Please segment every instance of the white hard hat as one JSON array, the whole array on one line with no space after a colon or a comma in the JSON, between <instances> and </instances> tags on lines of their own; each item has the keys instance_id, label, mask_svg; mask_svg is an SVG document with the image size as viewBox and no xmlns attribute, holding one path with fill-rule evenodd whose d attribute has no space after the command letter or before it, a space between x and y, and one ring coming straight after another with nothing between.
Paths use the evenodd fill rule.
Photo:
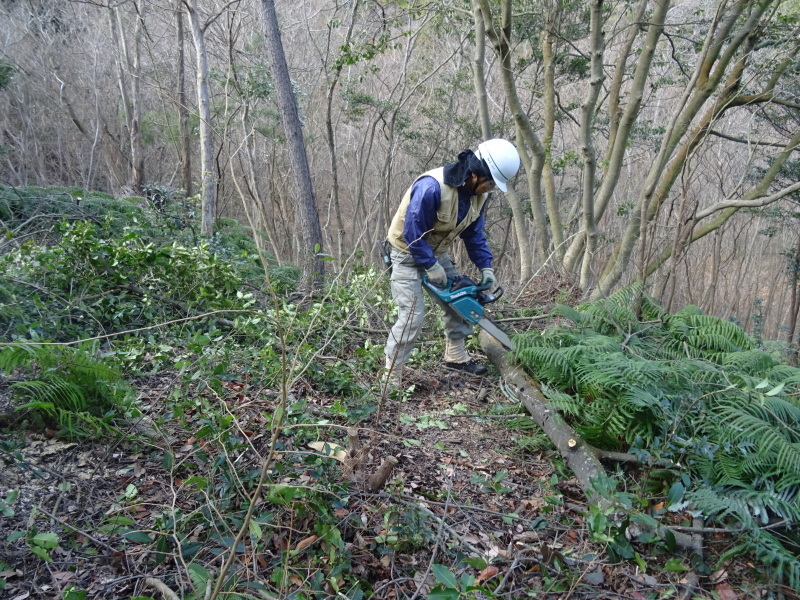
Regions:
<instances>
[{"instance_id":1,"label":"white hard hat","mask_svg":"<svg viewBox=\"0 0 800 600\"><path fill-rule=\"evenodd\" d=\"M478 147L478 156L486 162L489 167L492 177L497 185L503 192L507 191L507 182L511 180L517 173L520 166L520 157L514 145L504 139L494 138L481 143Z\"/></svg>"}]
</instances>

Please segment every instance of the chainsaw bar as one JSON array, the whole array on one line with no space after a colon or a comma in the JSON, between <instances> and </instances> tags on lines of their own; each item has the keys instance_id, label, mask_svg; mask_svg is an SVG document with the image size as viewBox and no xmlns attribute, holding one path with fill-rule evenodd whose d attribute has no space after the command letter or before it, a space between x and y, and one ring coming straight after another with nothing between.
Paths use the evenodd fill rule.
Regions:
<instances>
[{"instance_id":1,"label":"chainsaw bar","mask_svg":"<svg viewBox=\"0 0 800 600\"><path fill-rule=\"evenodd\" d=\"M514 350L514 345L512 341L506 333L491 321L487 318L482 318L476 324L499 342L507 350Z\"/></svg>"}]
</instances>

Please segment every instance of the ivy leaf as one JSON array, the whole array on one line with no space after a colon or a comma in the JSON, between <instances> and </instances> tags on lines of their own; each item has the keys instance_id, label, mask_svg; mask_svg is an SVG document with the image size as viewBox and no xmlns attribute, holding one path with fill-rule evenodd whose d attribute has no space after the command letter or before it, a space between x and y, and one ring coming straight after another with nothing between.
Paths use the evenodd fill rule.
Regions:
<instances>
[{"instance_id":1,"label":"ivy leaf","mask_svg":"<svg viewBox=\"0 0 800 600\"><path fill-rule=\"evenodd\" d=\"M669 508L679 503L682 499L685 492L685 488L682 482L678 481L673 484L669 491L667 504Z\"/></svg>"},{"instance_id":2,"label":"ivy leaf","mask_svg":"<svg viewBox=\"0 0 800 600\"><path fill-rule=\"evenodd\" d=\"M31 546L30 548L31 552L46 562L52 562L52 558L50 557L49 553L45 548L38 546Z\"/></svg>"},{"instance_id":3,"label":"ivy leaf","mask_svg":"<svg viewBox=\"0 0 800 600\"><path fill-rule=\"evenodd\" d=\"M57 534L50 532L45 533L41 533L34 536L31 541L36 546L43 548L50 549L54 548L58 546L59 540Z\"/></svg>"},{"instance_id":4,"label":"ivy leaf","mask_svg":"<svg viewBox=\"0 0 800 600\"><path fill-rule=\"evenodd\" d=\"M152 540L146 532L134 530L124 533L124 537L130 541L137 543L144 544L148 544L152 542Z\"/></svg>"},{"instance_id":5,"label":"ivy leaf","mask_svg":"<svg viewBox=\"0 0 800 600\"><path fill-rule=\"evenodd\" d=\"M435 580L448 588L457 589L457 580L454 574L446 567L440 564L433 564L432 570Z\"/></svg>"},{"instance_id":6,"label":"ivy leaf","mask_svg":"<svg viewBox=\"0 0 800 600\"><path fill-rule=\"evenodd\" d=\"M667 561L664 567L666 571L675 572L684 572L689 570L689 568L682 564L679 558L674 558Z\"/></svg>"},{"instance_id":7,"label":"ivy leaf","mask_svg":"<svg viewBox=\"0 0 800 600\"><path fill-rule=\"evenodd\" d=\"M459 592L455 589L451 588L443 588L440 586L436 586L438 587L429 592L426 596L428 600L458 600L459 596Z\"/></svg>"},{"instance_id":8,"label":"ivy leaf","mask_svg":"<svg viewBox=\"0 0 800 600\"><path fill-rule=\"evenodd\" d=\"M470 558L466 558L462 561L466 564L476 569L481 570L485 569L489 565L483 558L477 557L472 557Z\"/></svg>"}]
</instances>

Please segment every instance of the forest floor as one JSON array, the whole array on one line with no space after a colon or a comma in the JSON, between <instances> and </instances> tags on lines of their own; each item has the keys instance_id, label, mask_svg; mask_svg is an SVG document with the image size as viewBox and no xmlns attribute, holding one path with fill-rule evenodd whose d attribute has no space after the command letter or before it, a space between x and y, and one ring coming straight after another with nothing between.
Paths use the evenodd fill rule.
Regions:
<instances>
[{"instance_id":1,"label":"forest floor","mask_svg":"<svg viewBox=\"0 0 800 600\"><path fill-rule=\"evenodd\" d=\"M648 546L637 546L641 559L613 563L587 525L587 500L542 434L524 425L524 414L490 414L492 405L516 406L503 394L496 371L480 379L432 368L411 372L408 382L415 386L403 399L386 399L380 417L375 411L358 425L360 440L373 466L392 456L399 461L385 489L372 495L351 484L335 504L351 576L370 583L372 597L339 593L339 597L420 598L443 581L433 565L446 565L452 573L471 573L475 584L497 597L596 598L762 598L753 566L741 560L716 566L713 559L731 540L715 539L706 577L696 578L689 557L648 555ZM186 597L191 591L186 562L175 556L158 562L151 539L121 534L120 523L152 535L164 513L187 514L198 509L197 496L186 492L202 444L163 409L174 379L162 374L139 383L147 423L160 416L161 427L114 443L101 441L68 442L52 437L53 432L8 431L14 452L2 451L6 463L0 473L0 500L19 490L12 514L0 518L0 577L7 581L0 597L16 600L47 598L133 598ZM296 565L319 543L312 514L264 534L256 552L242 558L241 567L252 581L268 581L276 562L289 551ZM251 459L268 444L268 426L261 415L275 405L275 395L234 381L222 400L252 444ZM280 585L281 597L304 597L314 570L310 558L307 569L296 567ZM311 413L326 415L336 398L303 386L292 393L307 396ZM316 486L315 472L307 471L283 478L285 484ZM32 551L35 535L45 534L40 543L50 560ZM462 590L449 598L483 598L489 594ZM484 559L476 568L458 563L458 556ZM0 390L0 413L8 411L8 388ZM205 557L204 567L212 573L222 561ZM297 451L289 434L283 441L284 452ZM181 469L164 466L168 454ZM47 545L47 534L56 534L58 542Z\"/></svg>"},{"instance_id":2,"label":"forest floor","mask_svg":"<svg viewBox=\"0 0 800 600\"><path fill-rule=\"evenodd\" d=\"M303 398L302 416L318 422L319 428L297 419L281 430L270 483L323 492L282 508L264 491L255 512L270 515L239 545L235 567L255 598L348 598L457 600L490 598L617 599L715 598L723 600L772 597L755 565L742 558L718 564L717 558L736 541L722 534L706 535L704 561L670 552L661 544L635 544L636 559L613 561L602 531L592 530L592 513L585 496L551 443L504 387L493 366L486 377L469 377L430 361L408 371L405 393L381 400L377 373L364 385L375 390L374 403L347 419L337 394L316 389L310 378L301 378L290 391L289 405ZM35 430L14 411L8 381L0 381L0 579L0 598L19 600L57 599L210 598L211 585L203 589L204 577L218 573L237 530L217 531L233 487L249 496L269 446L270 424L265 416L276 413L279 390L258 387L246 378L228 381L223 392L209 390L178 415L171 400L181 375L162 372L135 381L143 417L122 427L123 436L68 443L51 430ZM398 461L386 485L378 493L367 493L362 477L354 477L349 466L323 456L324 468L307 467L312 438L343 446L355 427L367 475L388 457ZM201 432L209 426L211 412L227 416L241 443L236 447L214 444ZM338 546L320 533L321 514L334 519L341 536ZM519 302L530 307L552 304L555 299L533 292ZM623 487L634 480L619 471ZM783 598L798 598L791 590L782 590Z\"/></svg>"}]
</instances>

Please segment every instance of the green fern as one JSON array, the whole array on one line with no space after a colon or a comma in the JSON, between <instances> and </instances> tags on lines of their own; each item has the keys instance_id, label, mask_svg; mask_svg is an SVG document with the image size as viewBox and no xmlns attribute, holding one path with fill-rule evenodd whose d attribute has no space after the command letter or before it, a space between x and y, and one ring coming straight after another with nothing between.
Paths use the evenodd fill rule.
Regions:
<instances>
[{"instance_id":1,"label":"green fern","mask_svg":"<svg viewBox=\"0 0 800 600\"><path fill-rule=\"evenodd\" d=\"M575 326L560 323L544 332L519 336L514 359L540 383L552 406L564 414L578 433L596 447L613 450L645 449L653 456L682 463L695 487L684 497L711 522L740 528L747 541L743 546L761 558L772 557L779 563L778 570L788 581L797 581L798 557L760 529L769 519L786 518L789 527L800 525L800 369L781 364L775 356L762 350L737 324L702 313L698 307L688 306L671 316L635 287L621 290L605 300L580 305L577 309L561 306L555 308L551 316L569 319ZM665 481L658 488L663 495L671 482ZM644 320L636 320L637 301Z\"/></svg>"},{"instance_id":2,"label":"green fern","mask_svg":"<svg viewBox=\"0 0 800 600\"><path fill-rule=\"evenodd\" d=\"M14 383L11 387L20 402L16 410L29 411L35 420L43 424L52 423L60 427L59 435L73 439L98 435L112 430L112 418L130 408L133 400L132 390L123 380L117 369L95 357L93 347L77 348L58 346L26 344L15 344L0 349L0 371L9 374L17 370L25 380Z\"/></svg>"}]
</instances>

